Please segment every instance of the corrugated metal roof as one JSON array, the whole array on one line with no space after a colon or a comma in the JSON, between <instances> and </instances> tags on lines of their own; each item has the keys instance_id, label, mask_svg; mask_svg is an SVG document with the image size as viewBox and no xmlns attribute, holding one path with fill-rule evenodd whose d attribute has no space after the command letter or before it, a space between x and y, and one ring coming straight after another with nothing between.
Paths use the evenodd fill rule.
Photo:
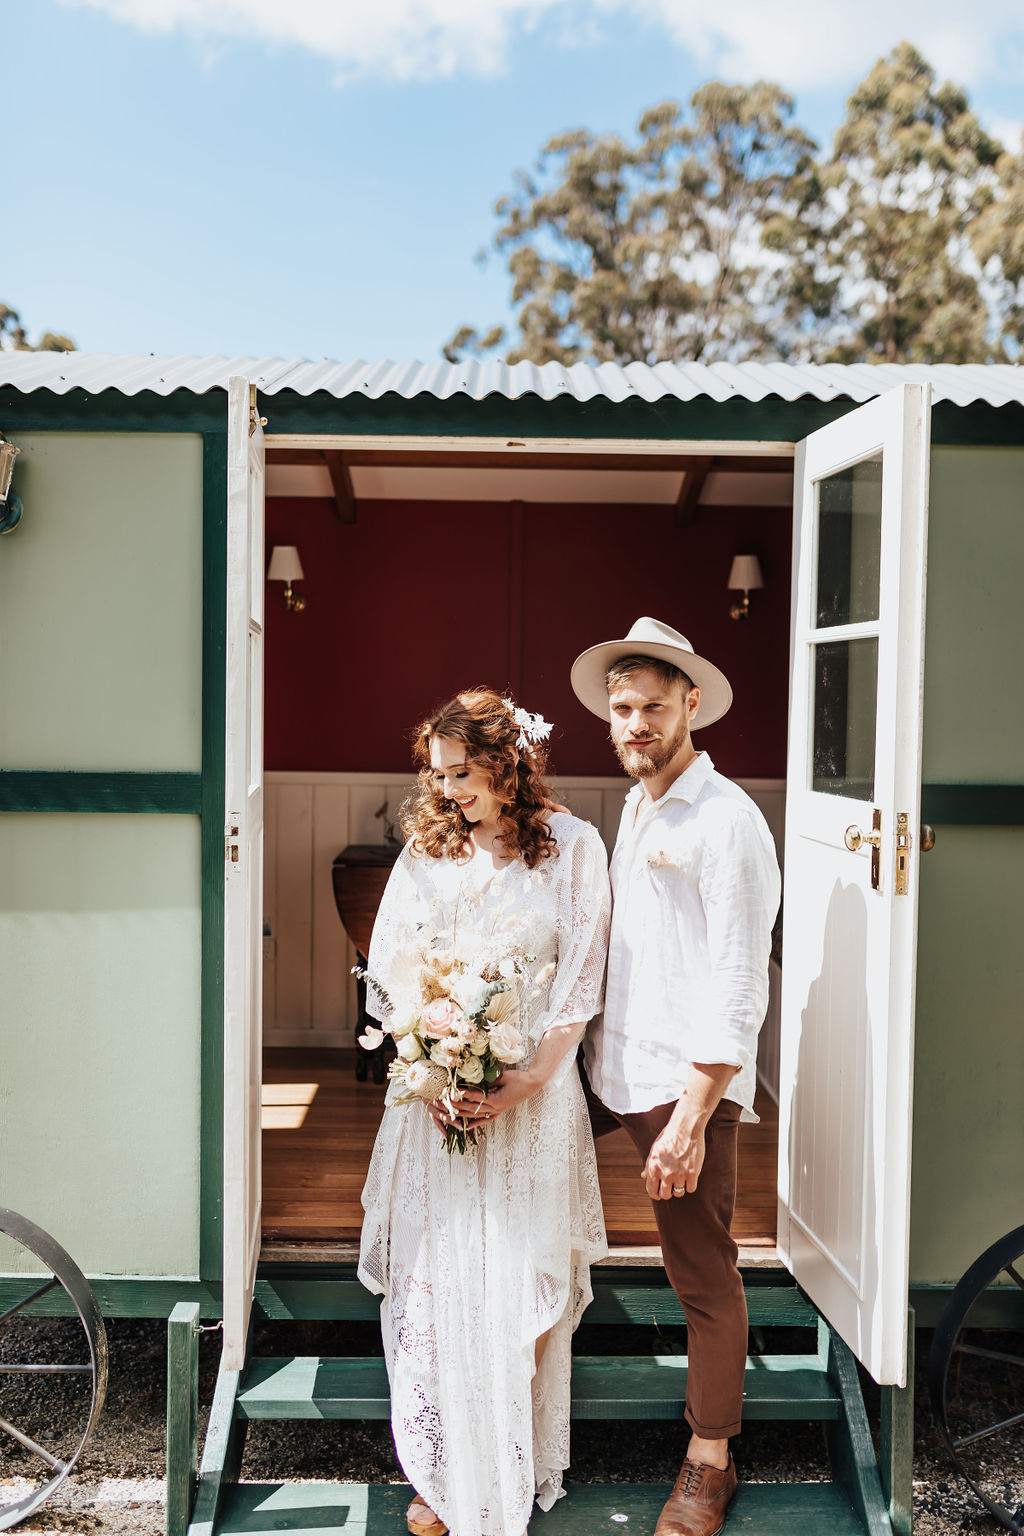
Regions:
<instances>
[{"instance_id":1,"label":"corrugated metal roof","mask_svg":"<svg viewBox=\"0 0 1024 1536\"><path fill-rule=\"evenodd\" d=\"M575 365L486 362L446 363L340 362L262 357L127 356L0 351L0 385L27 391L42 389L61 394L78 389L94 394L111 389L130 396L146 391L166 396L180 389L196 394L226 387L229 377L245 376L267 396L288 390L307 396L321 391L340 399L354 395L377 399L392 393L408 399L426 393L442 400L461 395L480 400L488 396L592 399L692 400L703 397L721 401L739 398L754 402L767 398L865 401L903 382L929 381L934 399L962 406L979 401L996 406L1024 402L1024 368L1011 365L811 365L776 363L688 363Z\"/></svg>"}]
</instances>

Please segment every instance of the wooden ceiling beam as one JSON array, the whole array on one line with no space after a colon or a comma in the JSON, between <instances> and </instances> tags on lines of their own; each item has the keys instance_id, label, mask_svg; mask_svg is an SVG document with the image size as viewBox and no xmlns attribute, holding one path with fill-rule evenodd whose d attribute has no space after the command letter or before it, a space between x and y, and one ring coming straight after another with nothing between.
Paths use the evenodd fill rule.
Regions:
<instances>
[{"instance_id":1,"label":"wooden ceiling beam","mask_svg":"<svg viewBox=\"0 0 1024 1536\"><path fill-rule=\"evenodd\" d=\"M699 502L708 476L712 468L713 460L711 456L696 456L692 461L691 466L686 470L675 508L675 527L682 528L693 526L697 519Z\"/></svg>"},{"instance_id":2,"label":"wooden ceiling beam","mask_svg":"<svg viewBox=\"0 0 1024 1536\"><path fill-rule=\"evenodd\" d=\"M324 450L323 457L330 473L338 518L342 523L353 524L357 521L356 508L356 500L348 467L343 453L338 450Z\"/></svg>"}]
</instances>

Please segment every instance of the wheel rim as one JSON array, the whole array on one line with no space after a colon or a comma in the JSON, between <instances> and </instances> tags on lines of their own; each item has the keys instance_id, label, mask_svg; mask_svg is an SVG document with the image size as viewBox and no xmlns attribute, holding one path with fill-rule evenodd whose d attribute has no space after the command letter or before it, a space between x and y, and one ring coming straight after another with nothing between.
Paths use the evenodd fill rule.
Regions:
<instances>
[{"instance_id":1,"label":"wheel rim","mask_svg":"<svg viewBox=\"0 0 1024 1536\"><path fill-rule=\"evenodd\" d=\"M71 1364L35 1364L6 1359L0 1344L0 1382L4 1377L77 1375L88 1377L90 1398L83 1429L74 1440L70 1455L59 1456L0 1414L0 1441L12 1439L45 1463L52 1475L17 1501L0 1506L0 1532L8 1529L36 1511L68 1477L78 1460L102 1411L108 1376L108 1354L106 1332L96 1299L84 1275L68 1254L49 1234L25 1217L0 1206L0 1233L11 1238L46 1267L49 1277L25 1276L26 1296L0 1316L0 1340L5 1326L28 1312L33 1305L58 1288L64 1291L71 1303L83 1331L88 1360L80 1359Z\"/></svg>"},{"instance_id":2,"label":"wheel rim","mask_svg":"<svg viewBox=\"0 0 1024 1536\"><path fill-rule=\"evenodd\" d=\"M984 1301L994 1289L1014 1285L1024 1291L1024 1229L1022 1225L988 1248L966 1272L953 1291L935 1329L929 1361L929 1386L931 1402L943 1441L957 1471L997 1520L1013 1533L1024 1533L1024 1487L1007 1492L1003 1474L990 1464L993 1456L1000 1466L1024 1467L1024 1347L1019 1340L1003 1339L984 1314Z\"/></svg>"}]
</instances>

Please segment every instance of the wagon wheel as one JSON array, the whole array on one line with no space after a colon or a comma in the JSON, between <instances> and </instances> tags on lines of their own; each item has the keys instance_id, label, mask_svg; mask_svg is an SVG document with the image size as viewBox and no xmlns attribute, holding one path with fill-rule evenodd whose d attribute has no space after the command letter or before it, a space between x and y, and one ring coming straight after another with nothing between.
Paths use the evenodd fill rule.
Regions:
<instances>
[{"instance_id":1,"label":"wagon wheel","mask_svg":"<svg viewBox=\"0 0 1024 1536\"><path fill-rule=\"evenodd\" d=\"M0 1505L0 1531L6 1531L36 1510L66 1478L78 1460L102 1409L107 1383L108 1356L105 1327L94 1294L78 1266L50 1235L21 1215L0 1206L0 1231L44 1264L50 1278L26 1277L26 1296L0 1315L0 1463L10 1462L2 1447L13 1439L27 1454L24 1476L33 1479L33 1468L42 1462L39 1478L29 1492L14 1502ZM53 1359L25 1361L20 1347L21 1315L43 1296L62 1289L73 1306L81 1329L74 1330L79 1341L71 1353L71 1364ZM47 1376L63 1401L46 1401L45 1391L36 1393L36 1403L26 1402L27 1388ZM54 1412L69 1415L70 1427L54 1429L51 1420ZM41 1416L47 1421L41 1430L34 1421ZM17 1412L18 1424L6 1416Z\"/></svg>"},{"instance_id":2,"label":"wagon wheel","mask_svg":"<svg viewBox=\"0 0 1024 1536\"><path fill-rule=\"evenodd\" d=\"M929 1359L929 1393L943 1439L957 1469L996 1519L1012 1532L1024 1533L1024 1351L1020 1335L993 1332L992 1294L997 1285L1004 1297L1009 1284L1024 1288L1024 1229L1022 1225L991 1246L974 1262L955 1287L936 1327Z\"/></svg>"}]
</instances>

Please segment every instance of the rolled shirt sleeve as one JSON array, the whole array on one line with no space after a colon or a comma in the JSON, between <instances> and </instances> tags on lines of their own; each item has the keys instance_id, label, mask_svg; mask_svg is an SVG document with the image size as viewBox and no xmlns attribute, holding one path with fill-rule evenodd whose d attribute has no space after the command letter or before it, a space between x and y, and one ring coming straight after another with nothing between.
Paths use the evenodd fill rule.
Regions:
<instances>
[{"instance_id":1,"label":"rolled shirt sleeve","mask_svg":"<svg viewBox=\"0 0 1024 1536\"><path fill-rule=\"evenodd\" d=\"M742 811L731 815L708 840L699 885L706 921L708 976L702 1005L690 1013L686 1050L691 1061L731 1065L740 1070L752 1070L756 1056L758 1032L766 1014L768 999L768 969L772 930L780 900L780 879L775 850L762 820Z\"/></svg>"}]
</instances>

